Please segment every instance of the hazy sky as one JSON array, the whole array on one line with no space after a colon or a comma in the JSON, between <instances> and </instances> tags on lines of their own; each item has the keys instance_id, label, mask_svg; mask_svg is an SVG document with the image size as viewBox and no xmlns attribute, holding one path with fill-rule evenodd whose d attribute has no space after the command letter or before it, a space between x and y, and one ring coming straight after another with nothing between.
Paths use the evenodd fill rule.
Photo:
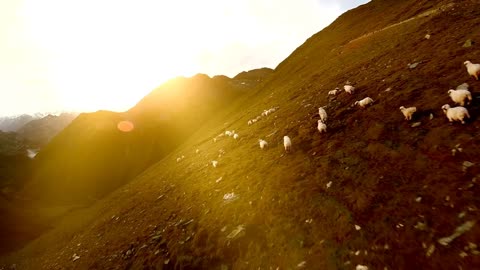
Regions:
<instances>
[{"instance_id":1,"label":"hazy sky","mask_svg":"<svg viewBox=\"0 0 480 270\"><path fill-rule=\"evenodd\" d=\"M131 107L141 98L166 80L179 75L191 76L197 73L205 73L211 76L221 74L231 77L242 71L266 66L274 68L309 37L324 28L343 12L369 1L366 0L159 0L1 0L0 5L0 115L64 110L93 111L100 109L122 111Z\"/></svg>"}]
</instances>

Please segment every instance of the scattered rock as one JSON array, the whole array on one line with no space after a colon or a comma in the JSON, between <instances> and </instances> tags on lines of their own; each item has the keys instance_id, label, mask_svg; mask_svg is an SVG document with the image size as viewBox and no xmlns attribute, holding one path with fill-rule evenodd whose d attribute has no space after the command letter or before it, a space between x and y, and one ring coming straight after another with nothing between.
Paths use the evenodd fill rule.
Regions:
<instances>
[{"instance_id":1,"label":"scattered rock","mask_svg":"<svg viewBox=\"0 0 480 270\"><path fill-rule=\"evenodd\" d=\"M431 121L434 117L432 113L431 112L429 118Z\"/></svg>"},{"instance_id":2,"label":"scattered rock","mask_svg":"<svg viewBox=\"0 0 480 270\"><path fill-rule=\"evenodd\" d=\"M469 168L473 166L475 164L473 163L468 161L464 161L462 165L467 168Z\"/></svg>"},{"instance_id":3,"label":"scattered rock","mask_svg":"<svg viewBox=\"0 0 480 270\"><path fill-rule=\"evenodd\" d=\"M165 261L164 259L164 263L165 265L169 264L170 259L166 259Z\"/></svg>"},{"instance_id":4,"label":"scattered rock","mask_svg":"<svg viewBox=\"0 0 480 270\"><path fill-rule=\"evenodd\" d=\"M356 270L368 270L368 267L363 265L360 265L360 264L356 266Z\"/></svg>"},{"instance_id":5,"label":"scattered rock","mask_svg":"<svg viewBox=\"0 0 480 270\"><path fill-rule=\"evenodd\" d=\"M79 257L76 253L74 255L73 253L72 260L73 262L74 260L74 262L79 259L80 259L80 255Z\"/></svg>"},{"instance_id":6,"label":"scattered rock","mask_svg":"<svg viewBox=\"0 0 480 270\"><path fill-rule=\"evenodd\" d=\"M417 67L421 62L415 62L417 63L410 64L407 66L411 69L413 69Z\"/></svg>"},{"instance_id":7,"label":"scattered rock","mask_svg":"<svg viewBox=\"0 0 480 270\"><path fill-rule=\"evenodd\" d=\"M214 182L219 183L221 180L222 182L223 177L220 177Z\"/></svg>"},{"instance_id":8,"label":"scattered rock","mask_svg":"<svg viewBox=\"0 0 480 270\"><path fill-rule=\"evenodd\" d=\"M422 201L422 196L421 198L420 196L416 198L415 201L419 203Z\"/></svg>"},{"instance_id":9,"label":"scattered rock","mask_svg":"<svg viewBox=\"0 0 480 270\"><path fill-rule=\"evenodd\" d=\"M426 34L425 37L425 39L429 40L431 36L430 34Z\"/></svg>"},{"instance_id":10,"label":"scattered rock","mask_svg":"<svg viewBox=\"0 0 480 270\"><path fill-rule=\"evenodd\" d=\"M415 229L423 231L426 231L428 227L427 226L424 222L420 222L420 220L414 227Z\"/></svg>"},{"instance_id":11,"label":"scattered rock","mask_svg":"<svg viewBox=\"0 0 480 270\"><path fill-rule=\"evenodd\" d=\"M306 265L306 261L303 261L298 264L297 265L298 268L304 268Z\"/></svg>"},{"instance_id":12,"label":"scattered rock","mask_svg":"<svg viewBox=\"0 0 480 270\"><path fill-rule=\"evenodd\" d=\"M455 232L451 235L447 237L440 238L438 241L438 243L444 246L445 246L449 245L451 241L468 231L475 225L475 221L468 221L466 222L455 229Z\"/></svg>"},{"instance_id":13,"label":"scattered rock","mask_svg":"<svg viewBox=\"0 0 480 270\"><path fill-rule=\"evenodd\" d=\"M311 224L313 221L313 219L309 219L305 220L306 223Z\"/></svg>"},{"instance_id":14,"label":"scattered rock","mask_svg":"<svg viewBox=\"0 0 480 270\"><path fill-rule=\"evenodd\" d=\"M326 186L327 189L331 187L332 183L332 181L331 181L327 183Z\"/></svg>"},{"instance_id":15,"label":"scattered rock","mask_svg":"<svg viewBox=\"0 0 480 270\"><path fill-rule=\"evenodd\" d=\"M473 41L471 39L467 39L462 46L462 47L467 48L472 46L473 45Z\"/></svg>"},{"instance_id":16,"label":"scattered rock","mask_svg":"<svg viewBox=\"0 0 480 270\"><path fill-rule=\"evenodd\" d=\"M434 253L435 249L435 245L433 244L431 244L427 250L426 255L428 257L429 257Z\"/></svg>"},{"instance_id":17,"label":"scattered rock","mask_svg":"<svg viewBox=\"0 0 480 270\"><path fill-rule=\"evenodd\" d=\"M361 226L357 225L355 225L355 228L357 231L361 230Z\"/></svg>"},{"instance_id":18,"label":"scattered rock","mask_svg":"<svg viewBox=\"0 0 480 270\"><path fill-rule=\"evenodd\" d=\"M421 122L416 122L412 124L411 127L417 127L421 125Z\"/></svg>"},{"instance_id":19,"label":"scattered rock","mask_svg":"<svg viewBox=\"0 0 480 270\"><path fill-rule=\"evenodd\" d=\"M235 193L231 192L233 193L228 193L224 194L223 199L225 200L223 201L230 202L231 202L239 198L238 197Z\"/></svg>"},{"instance_id":20,"label":"scattered rock","mask_svg":"<svg viewBox=\"0 0 480 270\"><path fill-rule=\"evenodd\" d=\"M245 226L243 225L238 225L231 233L227 235L227 238L230 239L234 239L239 237L243 235L245 230Z\"/></svg>"}]
</instances>

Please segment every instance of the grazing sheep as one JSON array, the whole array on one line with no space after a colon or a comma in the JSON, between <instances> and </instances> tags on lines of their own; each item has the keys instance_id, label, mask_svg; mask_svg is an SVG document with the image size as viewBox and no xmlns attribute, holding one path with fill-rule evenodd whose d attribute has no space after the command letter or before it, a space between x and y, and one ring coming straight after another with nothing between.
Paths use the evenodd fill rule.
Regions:
<instances>
[{"instance_id":1,"label":"grazing sheep","mask_svg":"<svg viewBox=\"0 0 480 270\"><path fill-rule=\"evenodd\" d=\"M317 127L320 133L325 132L327 132L327 128L326 124L321 121L323 120L318 120L318 127Z\"/></svg>"},{"instance_id":2,"label":"grazing sheep","mask_svg":"<svg viewBox=\"0 0 480 270\"><path fill-rule=\"evenodd\" d=\"M253 121L251 120L250 119L247 123L249 126L253 124Z\"/></svg>"},{"instance_id":3,"label":"grazing sheep","mask_svg":"<svg viewBox=\"0 0 480 270\"><path fill-rule=\"evenodd\" d=\"M218 165L218 161L214 160L211 162L213 167L216 168Z\"/></svg>"},{"instance_id":4,"label":"grazing sheep","mask_svg":"<svg viewBox=\"0 0 480 270\"><path fill-rule=\"evenodd\" d=\"M356 88L351 85L348 85L348 84L344 86L345 93L346 92L350 94L353 94L355 89Z\"/></svg>"},{"instance_id":5,"label":"grazing sheep","mask_svg":"<svg viewBox=\"0 0 480 270\"><path fill-rule=\"evenodd\" d=\"M467 60L467 61L464 62L465 67L466 65L467 70L470 75L471 76L475 77L475 78L477 81L480 74L480 64L474 64Z\"/></svg>"},{"instance_id":6,"label":"grazing sheep","mask_svg":"<svg viewBox=\"0 0 480 270\"><path fill-rule=\"evenodd\" d=\"M268 145L268 144L265 140L259 139L259 144L261 149L263 149L267 147Z\"/></svg>"},{"instance_id":7,"label":"grazing sheep","mask_svg":"<svg viewBox=\"0 0 480 270\"><path fill-rule=\"evenodd\" d=\"M405 117L405 121L406 119L407 121L412 119L412 115L416 112L416 107L412 107L406 108L403 106L402 106L399 108Z\"/></svg>"},{"instance_id":8,"label":"grazing sheep","mask_svg":"<svg viewBox=\"0 0 480 270\"><path fill-rule=\"evenodd\" d=\"M239 136L236 132L233 136L233 137L235 140L239 138Z\"/></svg>"},{"instance_id":9,"label":"grazing sheep","mask_svg":"<svg viewBox=\"0 0 480 270\"><path fill-rule=\"evenodd\" d=\"M179 156L176 160L177 163L181 161L183 159L180 157Z\"/></svg>"},{"instance_id":10,"label":"grazing sheep","mask_svg":"<svg viewBox=\"0 0 480 270\"><path fill-rule=\"evenodd\" d=\"M341 91L338 87L336 88L335 89L328 92L328 95L333 95L334 96L340 92Z\"/></svg>"},{"instance_id":11,"label":"grazing sheep","mask_svg":"<svg viewBox=\"0 0 480 270\"><path fill-rule=\"evenodd\" d=\"M465 100L467 100L467 105L471 100L472 102L472 97L471 92L465 89L461 89L455 90L451 89L447 92L451 98L454 102L463 106L465 105Z\"/></svg>"},{"instance_id":12,"label":"grazing sheep","mask_svg":"<svg viewBox=\"0 0 480 270\"><path fill-rule=\"evenodd\" d=\"M357 101L353 104L356 105L358 104L360 107L365 108L365 106L372 104L374 101L369 97L367 97L359 101Z\"/></svg>"},{"instance_id":13,"label":"grazing sheep","mask_svg":"<svg viewBox=\"0 0 480 270\"><path fill-rule=\"evenodd\" d=\"M460 106L452 108L447 104L446 104L442 106L442 109L449 120L449 122L457 121L461 121L462 124L465 124L464 118L470 118L470 116L467 109L463 107Z\"/></svg>"},{"instance_id":14,"label":"grazing sheep","mask_svg":"<svg viewBox=\"0 0 480 270\"><path fill-rule=\"evenodd\" d=\"M327 120L327 114L324 108L322 107L320 107L319 109L319 113L320 119L323 121L321 122L326 122Z\"/></svg>"},{"instance_id":15,"label":"grazing sheep","mask_svg":"<svg viewBox=\"0 0 480 270\"><path fill-rule=\"evenodd\" d=\"M289 153L291 151L292 145L291 139L287 136L284 136L284 147L286 152Z\"/></svg>"},{"instance_id":16,"label":"grazing sheep","mask_svg":"<svg viewBox=\"0 0 480 270\"><path fill-rule=\"evenodd\" d=\"M225 130L225 135L230 136L232 135L232 132L227 130L226 132Z\"/></svg>"}]
</instances>

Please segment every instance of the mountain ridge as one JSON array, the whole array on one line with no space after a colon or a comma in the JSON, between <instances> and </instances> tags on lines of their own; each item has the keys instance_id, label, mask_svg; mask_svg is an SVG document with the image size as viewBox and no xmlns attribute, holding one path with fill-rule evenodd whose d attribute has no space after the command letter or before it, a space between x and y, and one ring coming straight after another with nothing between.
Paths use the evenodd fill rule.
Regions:
<instances>
[{"instance_id":1,"label":"mountain ridge","mask_svg":"<svg viewBox=\"0 0 480 270\"><path fill-rule=\"evenodd\" d=\"M479 219L476 180L480 174L479 146L478 95L479 84L468 76L462 64L464 60L480 59L477 48L462 47L464 40L478 36L479 11L475 1L373 1L341 16L327 28L311 37L277 67L273 75L260 86L227 106L221 115L215 115L183 143L127 184L90 207L70 215L53 230L45 234L21 251L3 260L26 267L118 269L123 268L180 269L351 269L356 265L365 265L372 269L473 269L480 265L476 245L480 238L479 225L470 225ZM446 91L465 81L469 83L475 100L468 108L473 118L466 124L449 124L440 108L444 103L451 103ZM319 106L324 106L329 115L327 134L319 134L316 125ZM356 88L354 96L343 93L334 97L326 95L329 90L342 86L349 80ZM412 122L405 121L398 107L415 105L419 109ZM371 107L360 109L353 104L367 95L376 100ZM465 227L460 236L445 246L438 241ZM246 123L266 110L277 107L276 111L251 125ZM293 150L287 155L283 148L283 135L292 137ZM442 11L399 24L432 8ZM240 136L237 141L223 134L234 129ZM269 145L264 151L259 148L257 139L266 139ZM212 160L218 160L218 167L212 167Z\"/></svg>"}]
</instances>

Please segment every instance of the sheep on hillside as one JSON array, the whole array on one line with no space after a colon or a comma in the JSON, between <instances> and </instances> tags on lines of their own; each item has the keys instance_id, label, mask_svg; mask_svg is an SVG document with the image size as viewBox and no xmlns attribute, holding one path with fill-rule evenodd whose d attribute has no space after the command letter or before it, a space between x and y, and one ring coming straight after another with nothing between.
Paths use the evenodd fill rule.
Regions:
<instances>
[{"instance_id":1,"label":"sheep on hillside","mask_svg":"<svg viewBox=\"0 0 480 270\"><path fill-rule=\"evenodd\" d=\"M265 140L259 139L259 144L261 149L263 149L267 147L268 145L268 144Z\"/></svg>"},{"instance_id":2,"label":"sheep on hillside","mask_svg":"<svg viewBox=\"0 0 480 270\"><path fill-rule=\"evenodd\" d=\"M218 165L218 161L214 160L212 161L211 162L213 167L216 168Z\"/></svg>"},{"instance_id":3,"label":"sheep on hillside","mask_svg":"<svg viewBox=\"0 0 480 270\"><path fill-rule=\"evenodd\" d=\"M289 153L291 151L292 145L291 139L287 136L284 136L284 147L286 152Z\"/></svg>"},{"instance_id":4,"label":"sheep on hillside","mask_svg":"<svg viewBox=\"0 0 480 270\"><path fill-rule=\"evenodd\" d=\"M403 106L402 106L399 108L405 117L405 121L406 119L407 121L412 119L413 114L417 111L416 107L412 107L406 108Z\"/></svg>"},{"instance_id":5,"label":"sheep on hillside","mask_svg":"<svg viewBox=\"0 0 480 270\"><path fill-rule=\"evenodd\" d=\"M447 92L451 98L454 102L463 106L465 105L465 101L467 101L467 104L472 101L472 97L471 92L465 89L461 89L455 90L451 89Z\"/></svg>"},{"instance_id":6,"label":"sheep on hillside","mask_svg":"<svg viewBox=\"0 0 480 270\"><path fill-rule=\"evenodd\" d=\"M465 124L464 118L470 118L470 116L467 109L461 106L456 107L452 108L447 104L446 104L442 106L442 109L449 120L449 122L457 121L461 121L462 124Z\"/></svg>"},{"instance_id":7,"label":"sheep on hillside","mask_svg":"<svg viewBox=\"0 0 480 270\"><path fill-rule=\"evenodd\" d=\"M327 120L327 114L324 108L322 107L319 108L319 113L320 119L324 122L328 121Z\"/></svg>"},{"instance_id":8,"label":"sheep on hillside","mask_svg":"<svg viewBox=\"0 0 480 270\"><path fill-rule=\"evenodd\" d=\"M351 85L348 85L348 84L344 86L345 93L346 92L350 94L353 94L355 89L356 88Z\"/></svg>"},{"instance_id":9,"label":"sheep on hillside","mask_svg":"<svg viewBox=\"0 0 480 270\"><path fill-rule=\"evenodd\" d=\"M334 96L338 94L339 92L340 94L341 89L339 89L338 87L333 90L330 90L328 93L328 95L332 95Z\"/></svg>"},{"instance_id":10,"label":"sheep on hillside","mask_svg":"<svg viewBox=\"0 0 480 270\"><path fill-rule=\"evenodd\" d=\"M353 104L356 105L358 104L360 107L364 108L368 105L372 104L375 101L369 97L367 97L359 101L357 101Z\"/></svg>"},{"instance_id":11,"label":"sheep on hillside","mask_svg":"<svg viewBox=\"0 0 480 270\"><path fill-rule=\"evenodd\" d=\"M239 136L236 132L233 136L233 137L235 140L239 138Z\"/></svg>"},{"instance_id":12,"label":"sheep on hillside","mask_svg":"<svg viewBox=\"0 0 480 270\"><path fill-rule=\"evenodd\" d=\"M474 64L467 60L467 61L464 62L464 66L465 65L470 76L476 77L475 78L477 81L480 74L480 64Z\"/></svg>"},{"instance_id":13,"label":"sheep on hillside","mask_svg":"<svg viewBox=\"0 0 480 270\"><path fill-rule=\"evenodd\" d=\"M323 120L318 120L318 125L317 127L320 133L327 132L327 128L326 124L321 121Z\"/></svg>"},{"instance_id":14,"label":"sheep on hillside","mask_svg":"<svg viewBox=\"0 0 480 270\"><path fill-rule=\"evenodd\" d=\"M232 132L227 130L226 132L225 130L225 135L228 136L232 136Z\"/></svg>"}]
</instances>

